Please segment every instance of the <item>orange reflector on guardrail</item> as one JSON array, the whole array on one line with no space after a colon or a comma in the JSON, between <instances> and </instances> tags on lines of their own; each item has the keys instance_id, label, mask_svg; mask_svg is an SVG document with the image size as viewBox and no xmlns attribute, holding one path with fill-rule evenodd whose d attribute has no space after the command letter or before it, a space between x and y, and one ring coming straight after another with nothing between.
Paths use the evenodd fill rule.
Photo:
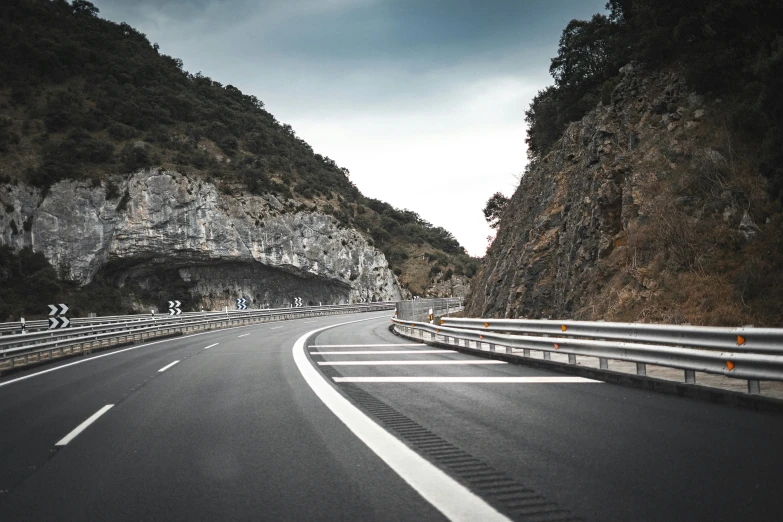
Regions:
<instances>
[{"instance_id":1,"label":"orange reflector on guardrail","mask_svg":"<svg viewBox=\"0 0 783 522\"><path fill-rule=\"evenodd\" d=\"M559 349L559 344L555 343L554 346L555 350Z\"/></svg>"},{"instance_id":2,"label":"orange reflector on guardrail","mask_svg":"<svg viewBox=\"0 0 783 522\"><path fill-rule=\"evenodd\" d=\"M488 328L489 327L489 323L487 322L484 323L485 328Z\"/></svg>"},{"instance_id":3,"label":"orange reflector on guardrail","mask_svg":"<svg viewBox=\"0 0 783 522\"><path fill-rule=\"evenodd\" d=\"M445 321L444 320L440 320L440 324L443 325L445 324Z\"/></svg>"},{"instance_id":4,"label":"orange reflector on guardrail","mask_svg":"<svg viewBox=\"0 0 783 522\"><path fill-rule=\"evenodd\" d=\"M726 361L726 365L729 371L731 371L735 368L735 364L731 361Z\"/></svg>"},{"instance_id":5,"label":"orange reflector on guardrail","mask_svg":"<svg viewBox=\"0 0 783 522\"><path fill-rule=\"evenodd\" d=\"M436 333L439 333L441 331L438 329L436 329Z\"/></svg>"},{"instance_id":6,"label":"orange reflector on guardrail","mask_svg":"<svg viewBox=\"0 0 783 522\"><path fill-rule=\"evenodd\" d=\"M483 340L483 335L480 335L480 340Z\"/></svg>"},{"instance_id":7,"label":"orange reflector on guardrail","mask_svg":"<svg viewBox=\"0 0 783 522\"><path fill-rule=\"evenodd\" d=\"M744 344L745 344L746 341L744 337L742 336L737 336L737 345L740 346Z\"/></svg>"},{"instance_id":8,"label":"orange reflector on guardrail","mask_svg":"<svg viewBox=\"0 0 783 522\"><path fill-rule=\"evenodd\" d=\"M561 329L564 333L567 329L566 325L561 325Z\"/></svg>"}]
</instances>

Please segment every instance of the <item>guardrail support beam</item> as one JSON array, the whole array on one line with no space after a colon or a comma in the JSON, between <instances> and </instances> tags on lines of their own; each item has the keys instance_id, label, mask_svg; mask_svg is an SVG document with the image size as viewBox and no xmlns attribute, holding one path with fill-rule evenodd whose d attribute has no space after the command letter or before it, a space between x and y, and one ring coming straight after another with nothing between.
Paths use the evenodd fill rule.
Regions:
<instances>
[{"instance_id":1,"label":"guardrail support beam","mask_svg":"<svg viewBox=\"0 0 783 522\"><path fill-rule=\"evenodd\" d=\"M523 349L523 356L526 357L531 357L531 350L529 349Z\"/></svg>"},{"instance_id":2,"label":"guardrail support beam","mask_svg":"<svg viewBox=\"0 0 783 522\"><path fill-rule=\"evenodd\" d=\"M495 344L493 343L489 343L489 351L491 352L495 352L496 350Z\"/></svg>"},{"instance_id":3,"label":"guardrail support beam","mask_svg":"<svg viewBox=\"0 0 783 522\"><path fill-rule=\"evenodd\" d=\"M748 393L751 394L760 394L760 381L758 380L749 380L747 381L748 385Z\"/></svg>"},{"instance_id":4,"label":"guardrail support beam","mask_svg":"<svg viewBox=\"0 0 783 522\"><path fill-rule=\"evenodd\" d=\"M544 360L551 360L551 356L550 352L544 350L543 355Z\"/></svg>"},{"instance_id":5,"label":"guardrail support beam","mask_svg":"<svg viewBox=\"0 0 783 522\"><path fill-rule=\"evenodd\" d=\"M569 364L576 364L576 355L572 354L569 354L568 357Z\"/></svg>"},{"instance_id":6,"label":"guardrail support beam","mask_svg":"<svg viewBox=\"0 0 783 522\"><path fill-rule=\"evenodd\" d=\"M688 369L684 370L685 376L685 382L689 384L695 384L696 382L695 370L686 370Z\"/></svg>"},{"instance_id":7,"label":"guardrail support beam","mask_svg":"<svg viewBox=\"0 0 783 522\"><path fill-rule=\"evenodd\" d=\"M608 370L609 369L608 360L607 358L599 358L599 369L606 370Z\"/></svg>"},{"instance_id":8,"label":"guardrail support beam","mask_svg":"<svg viewBox=\"0 0 783 522\"><path fill-rule=\"evenodd\" d=\"M644 376L646 376L646 363L636 363L636 371L637 375Z\"/></svg>"}]
</instances>

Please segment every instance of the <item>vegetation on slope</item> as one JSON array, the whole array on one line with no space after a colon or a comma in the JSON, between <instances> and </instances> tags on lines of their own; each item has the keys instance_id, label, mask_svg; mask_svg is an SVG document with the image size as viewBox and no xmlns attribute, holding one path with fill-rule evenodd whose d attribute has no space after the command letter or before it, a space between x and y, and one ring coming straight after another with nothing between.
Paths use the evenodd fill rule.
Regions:
<instances>
[{"instance_id":1,"label":"vegetation on slope","mask_svg":"<svg viewBox=\"0 0 783 522\"><path fill-rule=\"evenodd\" d=\"M115 23L99 18L97 8L84 0L8 0L0 4L0 99L0 182L21 181L46 189L61 179L83 180L97 184L107 181L111 190L111 177L154 165L205 178L227 192L245 190L255 194L270 193L309 204L369 236L386 255L402 282L414 293L423 295L431 280L407 275L405 259L422 250L435 259L426 263L459 273L472 273L477 265L448 231L425 222L414 212L396 209L384 202L364 197L349 179L349 172L328 157L318 154L287 125L277 121L258 98L204 76L183 71L183 61L160 53L157 45L126 23Z\"/></svg>"},{"instance_id":2,"label":"vegetation on slope","mask_svg":"<svg viewBox=\"0 0 783 522\"><path fill-rule=\"evenodd\" d=\"M671 0L609 0L608 16L597 14L588 21L572 20L562 33L557 56L550 63L554 84L538 93L527 112L529 166L517 193L504 208L503 198L492 197L485 208L486 219L517 236L526 234L513 219L522 212L512 204L525 189L561 172L588 177L603 169L624 177L639 174L630 199L634 205L645 205L645 220L620 228L610 255L596 261L584 293L573 298L580 308L570 311L577 318L722 325L780 325L783 317L783 107L779 94L783 88L783 42L777 21L783 17L783 3L771 0L698 0L686 2ZM592 122L604 116L617 116L615 131L631 129L643 118L646 143L639 145L640 134L628 137L621 149L617 139L607 141L616 153L612 165L581 164L571 169L558 162L563 130L595 109L594 117L585 118L582 130L589 136ZM641 66L643 97L630 99L616 89L623 76L618 69L631 61ZM667 99L654 85L666 77L686 80L688 99ZM482 272L497 263L503 244L491 246ZM604 197L601 193L585 191L586 200ZM692 108L689 92L702 94ZM561 309L548 312L566 317L569 311ZM692 116L703 102L700 118ZM518 269L514 260L501 260ZM585 141L578 146L586 149L590 144ZM648 94L653 106L645 106ZM704 162L705 153L714 160Z\"/></svg>"},{"instance_id":3,"label":"vegetation on slope","mask_svg":"<svg viewBox=\"0 0 783 522\"><path fill-rule=\"evenodd\" d=\"M773 198L783 202L783 101L779 95L783 88L783 43L778 20L783 19L783 4L775 0L697 0L684 2L680 0L611 0L606 4L610 15L595 14L590 21L572 20L562 33L557 56L552 59L550 71L555 83L538 93L526 114L529 154L533 162L547 153L569 123L580 119L600 101L609 105L619 68L630 61L638 61L651 70L677 64L684 68L688 85L694 91L724 98L728 126L745 143L755 143L756 168L769 180L768 189Z\"/></svg>"}]
</instances>

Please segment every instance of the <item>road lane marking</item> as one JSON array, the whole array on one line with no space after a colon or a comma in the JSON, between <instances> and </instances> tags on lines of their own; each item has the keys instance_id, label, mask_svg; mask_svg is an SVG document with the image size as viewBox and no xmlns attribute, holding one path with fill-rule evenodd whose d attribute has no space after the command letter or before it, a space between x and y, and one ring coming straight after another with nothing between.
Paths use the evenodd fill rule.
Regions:
<instances>
[{"instance_id":1,"label":"road lane marking","mask_svg":"<svg viewBox=\"0 0 783 522\"><path fill-rule=\"evenodd\" d=\"M454 350L436 349L438 350L402 350L380 351L311 351L310 354L323 355L377 355L400 354L428 354L451 353L459 353Z\"/></svg>"},{"instance_id":2,"label":"road lane marking","mask_svg":"<svg viewBox=\"0 0 783 522\"><path fill-rule=\"evenodd\" d=\"M509 519L501 514L479 497L422 457L393 435L388 432L346 399L331 385L309 361L305 352L305 341L313 334L331 328L363 321L359 320L319 328L303 335L295 343L292 350L294 360L302 376L316 395L352 432L418 493L450 520L462 522L485 521L508 521Z\"/></svg>"},{"instance_id":3,"label":"road lane marking","mask_svg":"<svg viewBox=\"0 0 783 522\"><path fill-rule=\"evenodd\" d=\"M247 334L238 335L237 337L239 338L244 337L250 335L249 333L245 333Z\"/></svg>"},{"instance_id":4,"label":"road lane marking","mask_svg":"<svg viewBox=\"0 0 783 522\"><path fill-rule=\"evenodd\" d=\"M57 446L62 446L66 445L86 428L114 406L113 404L107 404L83 422L63 438L54 445Z\"/></svg>"},{"instance_id":5,"label":"road lane marking","mask_svg":"<svg viewBox=\"0 0 783 522\"><path fill-rule=\"evenodd\" d=\"M483 365L508 364L504 361L492 360L448 360L436 361L432 360L428 361L396 360L391 360L387 361L345 361L323 362L318 362L317 365L327 365L331 366L342 365L427 365Z\"/></svg>"},{"instance_id":6,"label":"road lane marking","mask_svg":"<svg viewBox=\"0 0 783 522\"><path fill-rule=\"evenodd\" d=\"M46 374L73 366L120 354L126 352L143 348L158 344L181 340L193 337L213 334L223 332L234 329L250 327L259 325L243 325L241 326L231 326L224 328L219 328L208 331L173 337L150 342L112 351L98 355L93 355L87 358L43 370L16 378L4 381L0 381L0 387ZM386 316L379 316L362 320L380 319Z\"/></svg>"},{"instance_id":7,"label":"road lane marking","mask_svg":"<svg viewBox=\"0 0 783 522\"><path fill-rule=\"evenodd\" d=\"M213 344L212 344L203 348L205 350L213 347L219 345L219 343L215 343Z\"/></svg>"},{"instance_id":8,"label":"road lane marking","mask_svg":"<svg viewBox=\"0 0 783 522\"><path fill-rule=\"evenodd\" d=\"M181 361L177 360L165 366L159 370L157 371L159 372L163 372L180 362Z\"/></svg>"},{"instance_id":9,"label":"road lane marking","mask_svg":"<svg viewBox=\"0 0 783 522\"><path fill-rule=\"evenodd\" d=\"M414 344L321 344L309 345L308 348L361 348L384 347L409 347L413 346L418 347L427 347L428 345L420 343Z\"/></svg>"},{"instance_id":10,"label":"road lane marking","mask_svg":"<svg viewBox=\"0 0 783 522\"><path fill-rule=\"evenodd\" d=\"M496 383L550 384L569 383L602 383L602 381L595 380L579 377L411 377L407 376L393 377L373 377L334 377L334 382L367 383L487 383L491 384Z\"/></svg>"},{"instance_id":11,"label":"road lane marking","mask_svg":"<svg viewBox=\"0 0 783 522\"><path fill-rule=\"evenodd\" d=\"M279 329L284 327L282 326L277 326L279 327L274 327L270 328L270 330L273 329Z\"/></svg>"}]
</instances>

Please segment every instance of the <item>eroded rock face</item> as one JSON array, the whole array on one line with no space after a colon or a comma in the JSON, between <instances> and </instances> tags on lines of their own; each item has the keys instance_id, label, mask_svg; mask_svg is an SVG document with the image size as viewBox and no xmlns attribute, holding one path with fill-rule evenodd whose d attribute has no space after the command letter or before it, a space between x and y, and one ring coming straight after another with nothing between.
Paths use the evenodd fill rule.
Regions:
<instances>
[{"instance_id":1,"label":"eroded rock face","mask_svg":"<svg viewBox=\"0 0 783 522\"><path fill-rule=\"evenodd\" d=\"M782 232L760 228L741 209L763 209L765 192L754 187L726 158L732 153L731 142L719 120L719 101L688 92L682 76L672 71L649 75L631 63L620 71L623 75L608 106L600 105L578 122L572 123L550 153L529 168L501 218L499 231L478 274L472 279L466 313L475 317L566 318L726 324L752 320L737 297L737 273L757 277L749 262L753 236L778 236Z\"/></svg>"},{"instance_id":2,"label":"eroded rock face","mask_svg":"<svg viewBox=\"0 0 783 522\"><path fill-rule=\"evenodd\" d=\"M382 252L369 245L359 233L343 226L330 216L311 211L293 211L273 196L223 195L212 184L168 171L150 170L135 173L119 184L119 196L107 200L106 187L93 187L81 182L66 181L55 184L44 197L38 189L20 184L0 187L0 199L5 211L0 213L0 241L17 249L28 246L43 253L52 264L73 279L85 283L101 277L122 284L132 281L143 286L150 273L174 269L206 307L232 306L236 297L245 296L255 305L287 305L296 297L315 304L357 301L362 298L370 300L394 300L402 297L399 286Z\"/></svg>"}]
</instances>

